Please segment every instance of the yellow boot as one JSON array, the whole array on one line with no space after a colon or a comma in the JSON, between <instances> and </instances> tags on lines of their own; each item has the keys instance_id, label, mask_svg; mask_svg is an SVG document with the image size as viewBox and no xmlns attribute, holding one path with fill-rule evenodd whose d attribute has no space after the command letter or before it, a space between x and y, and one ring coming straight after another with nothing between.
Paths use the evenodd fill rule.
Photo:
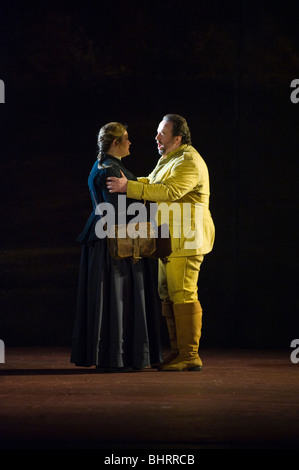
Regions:
<instances>
[{"instance_id":1,"label":"yellow boot","mask_svg":"<svg viewBox=\"0 0 299 470\"><path fill-rule=\"evenodd\" d=\"M160 367L160 371L198 371L202 369L202 362L198 354L199 341L201 336L202 318L202 309L199 301L191 303L179 304L174 304L173 306L175 318L177 339L177 343L179 354L174 360Z\"/></svg>"},{"instance_id":2,"label":"yellow boot","mask_svg":"<svg viewBox=\"0 0 299 470\"><path fill-rule=\"evenodd\" d=\"M179 352L178 350L177 343L176 326L173 308L173 303L164 301L162 304L162 316L165 317L168 331L171 353L163 362L158 365L159 368L167 364L173 360L177 357Z\"/></svg>"}]
</instances>

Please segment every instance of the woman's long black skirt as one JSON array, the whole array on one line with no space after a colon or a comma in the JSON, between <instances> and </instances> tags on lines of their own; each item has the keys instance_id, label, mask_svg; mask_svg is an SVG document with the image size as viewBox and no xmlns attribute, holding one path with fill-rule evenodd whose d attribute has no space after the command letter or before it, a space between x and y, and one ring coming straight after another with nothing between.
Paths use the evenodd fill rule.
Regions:
<instances>
[{"instance_id":1,"label":"woman's long black skirt","mask_svg":"<svg viewBox=\"0 0 299 470\"><path fill-rule=\"evenodd\" d=\"M143 259L134 264L131 260L113 260L108 252L106 239L97 240L92 246L83 245L80 264L76 312L72 340L71 362L79 366L89 367L93 365L106 368L115 368L126 367L143 368L160 361L162 357L161 351L160 314L153 260Z\"/></svg>"}]
</instances>

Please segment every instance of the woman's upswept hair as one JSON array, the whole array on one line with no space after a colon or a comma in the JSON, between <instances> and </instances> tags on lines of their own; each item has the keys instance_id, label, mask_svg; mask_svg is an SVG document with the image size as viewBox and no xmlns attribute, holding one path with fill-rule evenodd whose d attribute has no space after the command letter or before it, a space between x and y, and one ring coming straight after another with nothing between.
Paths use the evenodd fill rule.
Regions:
<instances>
[{"instance_id":1,"label":"woman's upswept hair","mask_svg":"<svg viewBox=\"0 0 299 470\"><path fill-rule=\"evenodd\" d=\"M127 126L121 123L117 122L110 122L102 126L98 134L98 157L99 163L101 163L102 155L105 153L107 153L112 143L115 139L121 143L122 138L124 134L127 130Z\"/></svg>"},{"instance_id":2,"label":"woman's upswept hair","mask_svg":"<svg viewBox=\"0 0 299 470\"><path fill-rule=\"evenodd\" d=\"M163 120L172 122L173 124L173 136L181 136L182 138L181 144L187 144L192 145L191 139L191 135L187 122L185 118L177 114L168 114L163 117Z\"/></svg>"}]
</instances>

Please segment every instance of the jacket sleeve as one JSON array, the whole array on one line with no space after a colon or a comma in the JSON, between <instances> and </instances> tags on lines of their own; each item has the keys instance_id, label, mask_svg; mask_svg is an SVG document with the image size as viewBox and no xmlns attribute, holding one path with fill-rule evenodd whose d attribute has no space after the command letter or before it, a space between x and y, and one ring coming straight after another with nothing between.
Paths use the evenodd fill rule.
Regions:
<instances>
[{"instance_id":1,"label":"jacket sleeve","mask_svg":"<svg viewBox=\"0 0 299 470\"><path fill-rule=\"evenodd\" d=\"M128 212L128 208L132 203L137 201L130 199L126 194L120 193L110 193L106 185L107 178L111 176L118 177L118 179L121 175L119 169L114 167L110 167L100 172L98 182L98 187L101 192L102 200L105 203L109 203L113 208L113 212L112 207L108 206L111 210L114 215L115 223L128 223L135 215ZM106 210L107 206L103 204L102 208ZM129 176L128 172L126 176Z\"/></svg>"},{"instance_id":2,"label":"jacket sleeve","mask_svg":"<svg viewBox=\"0 0 299 470\"><path fill-rule=\"evenodd\" d=\"M98 176L97 183L97 188L100 193L101 191L101 198L98 199L105 201L104 202L112 204L114 206L115 210L117 210L118 204L118 195L121 193L110 193L106 185L106 182L107 178L111 176L120 178L119 177L121 176L119 171L113 167L108 167L108 168L101 171Z\"/></svg>"},{"instance_id":3,"label":"jacket sleeve","mask_svg":"<svg viewBox=\"0 0 299 470\"><path fill-rule=\"evenodd\" d=\"M179 157L172 168L169 176L163 182L155 183L143 182L143 180L133 181L128 181L127 192L128 197L136 199L142 199L159 202L164 201L175 201L181 198L195 187L198 183L200 179L200 172L198 166L190 153L184 153L183 156Z\"/></svg>"},{"instance_id":4,"label":"jacket sleeve","mask_svg":"<svg viewBox=\"0 0 299 470\"><path fill-rule=\"evenodd\" d=\"M146 184L149 183L150 180L149 177L138 177L137 180L142 183Z\"/></svg>"}]
</instances>

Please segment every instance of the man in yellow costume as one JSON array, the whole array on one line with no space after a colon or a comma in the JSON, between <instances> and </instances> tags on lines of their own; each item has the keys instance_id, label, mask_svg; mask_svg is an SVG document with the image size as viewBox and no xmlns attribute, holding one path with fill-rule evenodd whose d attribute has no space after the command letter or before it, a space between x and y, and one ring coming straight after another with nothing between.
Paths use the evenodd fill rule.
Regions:
<instances>
[{"instance_id":1,"label":"man in yellow costume","mask_svg":"<svg viewBox=\"0 0 299 470\"><path fill-rule=\"evenodd\" d=\"M123 176L119 178L112 177L108 178L107 186L110 192L127 193L127 197L135 199L156 202L160 212L160 205L172 210L169 220L169 231L171 236L172 252L167 261L159 259L158 284L158 290L162 305L162 314L166 320L172 354L158 368L163 371L197 371L202 369L202 362L198 352L202 324L202 309L198 297L198 278L201 264L205 255L212 250L215 236L215 228L209 209L210 186L207 165L191 143L191 134L186 119L176 114L167 114L163 118L158 127L156 138L158 151L161 156L155 168L147 178L142 177L135 181L129 181ZM163 209L160 215L163 220Z\"/></svg>"}]
</instances>

